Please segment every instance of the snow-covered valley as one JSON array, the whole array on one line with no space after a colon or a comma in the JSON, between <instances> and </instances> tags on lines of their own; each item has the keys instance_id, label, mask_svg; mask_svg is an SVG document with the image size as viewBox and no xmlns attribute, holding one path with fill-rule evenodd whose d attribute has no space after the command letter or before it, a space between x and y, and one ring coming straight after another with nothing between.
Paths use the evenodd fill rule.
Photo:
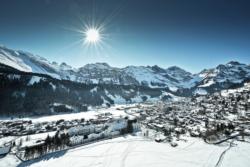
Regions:
<instances>
[{"instance_id":1,"label":"snow-covered valley","mask_svg":"<svg viewBox=\"0 0 250 167\"><path fill-rule=\"evenodd\" d=\"M235 166L244 167L249 166L250 134L250 103L249 99L250 85L250 65L233 61L210 69L206 69L196 74L192 74L176 66L165 68L154 66L129 66L122 68L111 67L106 63L87 64L77 69L63 63L59 65L55 62L51 63L42 57L25 52L0 46L0 78L1 82L0 109L0 167L22 167L29 166L34 167L51 166L60 167L69 166L80 167L85 166L128 167L143 166L147 167L176 166L206 167Z\"/></svg>"},{"instance_id":2,"label":"snow-covered valley","mask_svg":"<svg viewBox=\"0 0 250 167\"><path fill-rule=\"evenodd\" d=\"M186 166L195 167L228 167L232 166L249 167L250 134L248 105L249 105L248 95L250 88L249 83L238 89L232 89L208 96L199 96L191 98L184 98L171 102L164 103L160 102L122 105L115 105L108 108L104 107L93 108L89 111L85 112L36 117L19 118L11 120L5 118L0 121L3 135L0 141L1 149L3 155L0 159L0 164L4 167L41 167L45 166L65 167L69 166L80 167L84 166L109 167L133 167L137 166L154 167L173 166L182 167ZM67 144L56 147L53 145L45 145L49 140L53 143L58 133L61 140L65 139L59 135L65 134L69 135L69 140ZM129 121L136 118L137 122L132 123L134 132L123 134L124 128L128 128ZM237 99L239 99L236 109L232 109ZM45 146L46 150L39 151L40 146ZM4 148L11 150L5 152ZM126 124L127 116L129 119ZM247 107L245 110L243 106ZM37 150L32 152L33 149Z\"/></svg>"}]
</instances>

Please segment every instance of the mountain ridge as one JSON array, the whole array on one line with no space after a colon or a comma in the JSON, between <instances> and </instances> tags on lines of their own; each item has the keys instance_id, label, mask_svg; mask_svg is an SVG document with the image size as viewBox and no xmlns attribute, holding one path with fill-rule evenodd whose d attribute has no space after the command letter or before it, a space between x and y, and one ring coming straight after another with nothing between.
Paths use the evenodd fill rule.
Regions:
<instances>
[{"instance_id":1,"label":"mountain ridge","mask_svg":"<svg viewBox=\"0 0 250 167\"><path fill-rule=\"evenodd\" d=\"M88 107L97 106L109 106L115 104L138 103L148 101L160 101L177 100L183 97L190 97L200 95L205 95L234 87L241 87L246 81L250 81L250 66L234 61L229 62L226 64L221 64L213 68L203 70L199 73L193 74L184 70L180 67L174 66L165 69L156 65L152 66L129 66L122 68L113 67L105 63L97 63L87 64L80 68L74 68L64 63L59 64L55 62L50 63L48 60L39 56L35 56L30 53L12 50L5 47L0 47L0 78L1 82L0 87L1 92L0 97L0 115L33 115L56 114L53 112L75 112L87 110ZM60 104L60 106L55 106L55 104Z\"/></svg>"},{"instance_id":2,"label":"mountain ridge","mask_svg":"<svg viewBox=\"0 0 250 167\"><path fill-rule=\"evenodd\" d=\"M167 68L162 68L157 65L151 66L136 66L132 65L121 68L113 67L106 63L102 62L85 64L85 65L79 68L75 68L65 63L59 64L55 62L50 62L46 59L40 56L37 56L25 51L15 50L0 46L0 63L11 67L20 71L47 75L60 80L70 80L70 81L88 84L100 84L123 85L128 85L147 86L153 88L167 88L173 92L177 92L177 90L188 89L195 91L194 89L204 90L202 92L212 92L208 90L215 85L219 85L227 83L234 84L238 84L242 82L246 79L250 78L250 66L236 61L231 61L225 64L220 64L214 68L205 69L198 73L191 73L177 66L171 66Z\"/></svg>"}]
</instances>

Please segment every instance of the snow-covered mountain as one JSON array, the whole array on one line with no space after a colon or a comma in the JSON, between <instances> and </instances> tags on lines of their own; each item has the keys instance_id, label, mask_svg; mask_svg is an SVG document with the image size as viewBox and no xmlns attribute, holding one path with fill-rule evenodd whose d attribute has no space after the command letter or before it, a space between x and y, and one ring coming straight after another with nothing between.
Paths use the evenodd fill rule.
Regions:
<instances>
[{"instance_id":1,"label":"snow-covered mountain","mask_svg":"<svg viewBox=\"0 0 250 167\"><path fill-rule=\"evenodd\" d=\"M176 66L173 66L166 69L158 66L128 66L124 68L118 68L109 66L107 63L103 63L87 64L80 68L74 68L65 63L59 64L55 62L52 63L44 58L23 51L13 50L0 46L0 63L11 67L19 71L35 73L48 75L57 79L90 84L100 84L123 85L127 85L146 86L152 88L164 88L168 89L172 92L189 92L188 94L204 94L230 87L234 84L239 84L250 78L250 66L236 62L230 62L224 65L220 65L215 68L206 69L197 74L192 74Z\"/></svg>"},{"instance_id":2,"label":"snow-covered mountain","mask_svg":"<svg viewBox=\"0 0 250 167\"><path fill-rule=\"evenodd\" d=\"M0 91L1 89L0 98L0 115L17 115L28 114L32 115L49 114L64 112L73 112L84 111L89 106L109 106L114 104L138 103L147 101L172 100L178 99L180 98L168 92L168 90L157 88L152 88L143 86L129 85L92 84L87 84L69 81L67 80L60 80L49 77L47 75L43 75L32 73L8 73L0 72Z\"/></svg>"},{"instance_id":3,"label":"snow-covered mountain","mask_svg":"<svg viewBox=\"0 0 250 167\"><path fill-rule=\"evenodd\" d=\"M42 57L33 55L29 53L21 51L17 51L4 47L0 47L0 88L1 92L0 97L0 114L10 114L18 109L21 113L35 114L53 114L54 108L54 104L63 104L59 107L64 111L68 111L64 106L71 106L72 111L78 111L87 106L98 106L103 105L108 106L112 104L123 103L129 103L147 101L170 100L178 99L182 96L204 95L231 88L242 86L245 82L250 80L250 66L236 62L230 62L224 65L219 65L214 68L204 70L196 74L192 74L178 67L173 66L166 69L158 66L128 66L124 68L120 68L112 67L106 63L87 64L80 68L74 68L64 63L59 64L55 62L50 62Z\"/></svg>"},{"instance_id":4,"label":"snow-covered mountain","mask_svg":"<svg viewBox=\"0 0 250 167\"><path fill-rule=\"evenodd\" d=\"M58 76L57 71L54 64L50 64L46 59L39 56L32 55L32 54L27 52L19 51L12 50L2 46L0 46L0 63L11 67L16 69L20 71L27 72L38 73L42 74L46 74L56 78L59 78L59 74Z\"/></svg>"},{"instance_id":5,"label":"snow-covered mountain","mask_svg":"<svg viewBox=\"0 0 250 167\"><path fill-rule=\"evenodd\" d=\"M107 63L102 63L88 64L82 67L77 69L70 66L65 63L60 64L60 65L55 62L51 63L47 60L39 56L36 56L26 52L13 50L9 49L5 47L0 47L0 63L10 66L20 71L36 73L48 75L54 78L61 79L71 80L76 82L91 83L97 84L98 83L115 84L122 85L142 85L152 87L168 87L171 89L177 89L183 86L182 83L192 79L192 74L187 72L184 70L177 67L171 67L167 69L164 69L157 66L148 67L142 66L128 66L124 68L117 68L109 66Z\"/></svg>"},{"instance_id":6,"label":"snow-covered mountain","mask_svg":"<svg viewBox=\"0 0 250 167\"><path fill-rule=\"evenodd\" d=\"M250 66L245 64L240 63L235 61L232 61L224 65L222 64L218 65L216 68L206 69L195 75L199 78L201 78L200 82L195 86L197 87L196 92L201 92L201 94L211 93L217 91L228 88L235 85L242 85L246 80L247 82L250 78Z\"/></svg>"},{"instance_id":7,"label":"snow-covered mountain","mask_svg":"<svg viewBox=\"0 0 250 167\"><path fill-rule=\"evenodd\" d=\"M241 64L241 63L234 61L232 61L224 65L219 65L215 68L206 70L204 70L198 74L204 80L200 83L199 87L206 87L211 85L215 83L221 83L225 82L240 83L244 81L244 79L245 79L250 77L250 66L245 64Z\"/></svg>"}]
</instances>

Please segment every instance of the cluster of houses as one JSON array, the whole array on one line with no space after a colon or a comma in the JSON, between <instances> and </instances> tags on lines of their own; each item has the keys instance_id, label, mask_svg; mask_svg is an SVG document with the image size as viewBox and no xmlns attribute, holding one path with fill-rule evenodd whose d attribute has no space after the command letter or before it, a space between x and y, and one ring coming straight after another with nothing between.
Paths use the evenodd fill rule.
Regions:
<instances>
[{"instance_id":1,"label":"cluster of houses","mask_svg":"<svg viewBox=\"0 0 250 167\"><path fill-rule=\"evenodd\" d=\"M115 137L129 133L132 133L140 130L140 127L135 117L130 116L120 117L115 117L108 113L106 113L97 115L97 118L86 121L84 119L74 120L69 121L61 120L49 122L33 123L30 121L6 121L0 122L5 126L0 128L3 130L2 137L14 135L16 137L13 140L0 146L0 155L6 155L10 150L14 150L15 154L19 156L19 158L23 159L30 159L35 158L47 153L60 150L69 147L94 142L98 140L107 139ZM41 129L44 129L43 134L43 138L30 139L29 137L36 134L41 132ZM16 129L7 134L5 130L9 127ZM26 130L32 127L33 131L28 131ZM47 133L52 131L53 135L52 136ZM19 133L14 134L20 129ZM19 129L22 124L23 128ZM21 137L26 135L26 138Z\"/></svg>"},{"instance_id":2,"label":"cluster of houses","mask_svg":"<svg viewBox=\"0 0 250 167\"><path fill-rule=\"evenodd\" d=\"M84 126L87 124L102 124L111 121L113 118L111 113L104 113L102 114L98 114L96 115L96 119L85 120L84 118L80 119L70 120L63 120L63 119L55 121L41 122L33 122L30 120L18 120L0 121L0 139L1 137L10 136L19 136L30 135L34 134L43 133L60 130L68 129L72 127L79 126Z\"/></svg>"},{"instance_id":3,"label":"cluster of houses","mask_svg":"<svg viewBox=\"0 0 250 167\"><path fill-rule=\"evenodd\" d=\"M86 126L78 126L70 128L67 131L70 137L70 145L77 145L95 141L97 140L111 138L125 134L138 131L140 130L140 127L136 120L127 117L125 118L120 117L118 118L114 118L105 123L101 124L93 124ZM131 127L132 130L128 129Z\"/></svg>"},{"instance_id":4,"label":"cluster of houses","mask_svg":"<svg viewBox=\"0 0 250 167\"><path fill-rule=\"evenodd\" d=\"M248 83L245 86L239 89L230 90L226 90L221 92L210 95L202 96L198 96L190 98L182 98L181 100L172 102L161 102L157 103L153 106L145 109L140 114L140 123L147 128L152 129L165 135L165 140L170 140L174 138L178 139L180 135L185 134L189 135L193 137L201 137L207 140L221 140L231 135L239 134L244 135L249 135L250 125L250 87Z\"/></svg>"}]
</instances>

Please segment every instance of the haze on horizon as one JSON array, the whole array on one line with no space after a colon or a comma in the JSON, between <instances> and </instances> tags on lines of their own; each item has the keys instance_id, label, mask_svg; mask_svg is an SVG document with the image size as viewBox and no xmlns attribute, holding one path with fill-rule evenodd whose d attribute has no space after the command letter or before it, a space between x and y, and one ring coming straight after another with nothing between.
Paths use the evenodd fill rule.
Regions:
<instances>
[{"instance_id":1,"label":"haze on horizon","mask_svg":"<svg viewBox=\"0 0 250 167\"><path fill-rule=\"evenodd\" d=\"M105 1L97 0L39 0L35 1L29 0L24 1L12 0L2 0L0 7L0 44L4 45L10 48L27 51L46 57L49 61L64 62L75 67L80 67L88 63L105 62L112 66L121 67L129 65L157 65L165 68L175 65L191 72L198 72L203 69L213 67L221 63L227 63L228 61L235 60L246 64L250 64L250 2L246 0L192 0L188 1L174 0L109 0ZM103 47L98 49L98 51L93 48L88 48L81 43L77 42L83 38L78 31L82 29L83 23L88 21L98 24L106 23L103 30L105 35L105 39Z\"/></svg>"}]
</instances>

